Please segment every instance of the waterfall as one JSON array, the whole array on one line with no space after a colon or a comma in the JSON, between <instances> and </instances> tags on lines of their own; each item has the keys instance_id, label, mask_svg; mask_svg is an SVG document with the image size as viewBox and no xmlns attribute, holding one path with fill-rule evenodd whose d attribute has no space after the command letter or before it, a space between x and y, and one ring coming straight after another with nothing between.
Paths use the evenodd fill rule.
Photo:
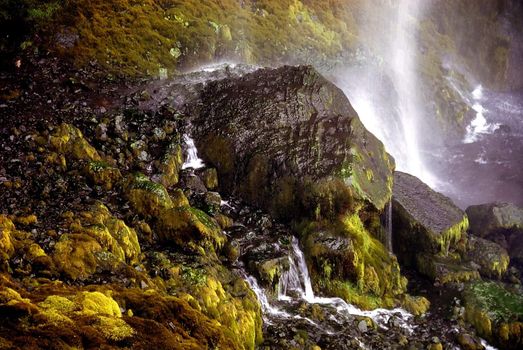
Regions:
<instances>
[{"instance_id":1,"label":"waterfall","mask_svg":"<svg viewBox=\"0 0 523 350\"><path fill-rule=\"evenodd\" d=\"M293 292L303 300L310 304L318 304L333 307L336 309L339 317L345 317L349 315L364 316L371 318L382 327L385 328L388 321L393 315L400 316L400 320L401 326L410 332L413 328L408 323L412 315L400 308L390 310L386 309L377 309L369 311L361 310L353 305L346 302L342 299L337 297L321 297L315 296L313 290L309 272L306 263L304 255L299 246L298 240L294 236L291 245L292 250L289 256L289 269L281 275L278 285L278 301L294 301Z\"/></svg>"},{"instance_id":2,"label":"waterfall","mask_svg":"<svg viewBox=\"0 0 523 350\"><path fill-rule=\"evenodd\" d=\"M203 160L198 157L197 149L195 145L194 141L191 137L186 134L183 137L185 145L186 145L187 149L187 157L183 165L182 164L182 169L192 168L194 169L198 169L204 167L204 163Z\"/></svg>"},{"instance_id":3,"label":"waterfall","mask_svg":"<svg viewBox=\"0 0 523 350\"><path fill-rule=\"evenodd\" d=\"M398 95L398 105L400 112L400 118L406 149L405 159L401 159L398 163L398 170L404 171L416 175L427 183L428 173L422 161L419 142L418 138L419 122L422 115L421 101L419 99L419 84L416 72L417 65L416 22L420 14L420 6L421 2L417 0L403 0L399 2L397 10L397 16L395 32L391 47L392 59L392 73L393 79Z\"/></svg>"},{"instance_id":4,"label":"waterfall","mask_svg":"<svg viewBox=\"0 0 523 350\"><path fill-rule=\"evenodd\" d=\"M423 8L428 2L416 0L401 0L385 4L370 1L364 5L365 20L360 23L362 42L368 45L367 52L356 66L351 66L338 78L338 82L350 100L366 128L379 138L384 143L386 150L395 157L397 169L415 175L432 187L437 187L437 181L428 169L422 154L422 147L419 133L422 128L422 123L425 112L418 72L418 61L419 49L417 43L417 33L420 19L423 14Z\"/></svg>"}]
</instances>

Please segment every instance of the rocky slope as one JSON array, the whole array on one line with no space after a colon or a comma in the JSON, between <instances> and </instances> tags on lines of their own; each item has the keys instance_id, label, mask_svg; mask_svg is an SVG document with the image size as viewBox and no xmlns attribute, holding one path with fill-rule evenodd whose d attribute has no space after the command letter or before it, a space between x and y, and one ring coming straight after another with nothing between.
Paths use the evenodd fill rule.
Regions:
<instances>
[{"instance_id":1,"label":"rocky slope","mask_svg":"<svg viewBox=\"0 0 523 350\"><path fill-rule=\"evenodd\" d=\"M9 89L1 104L0 203L0 308L5 316L0 323L1 348L150 348L194 349L207 348L254 349L262 344L276 348L339 348L341 338L348 348L359 348L359 337L374 348L416 346L440 349L446 344L480 344L455 301L434 307L425 317L428 300L408 295L406 279L395 256L380 242L385 230L381 222L384 208L392 196L393 162L379 141L363 128L349 101L335 86L310 67L283 67L271 70L242 66L193 73L165 81L113 81L95 66L76 71L61 60L25 57L27 64L15 73L2 73L0 79ZM396 317L390 320L394 342L387 340L390 334L369 318L348 317L334 328L338 337L305 321L273 324L263 322L260 302L245 278L246 273L256 276L270 295L289 266L283 258L291 249L292 236L299 237L316 294L340 297L363 308L402 306L417 315L415 332L407 332ZM301 304L292 309L319 324L338 312L327 306ZM206 167L196 170L182 169L188 153L187 134L193 135ZM446 253L451 245L460 255L484 248L460 246L457 234L450 234L445 242L432 246L429 239L430 254ZM486 298L467 302L482 311L466 315L479 330L492 306ZM496 332L479 331L496 342L506 326L496 320ZM476 263L497 278L504 278L504 269L489 269L489 261ZM458 210L457 218L460 234L465 227L463 213ZM241 198L230 202L236 209L225 206L222 196ZM405 206L410 216L427 226L411 207ZM508 342L518 344L511 330ZM454 214L453 205L441 209ZM518 317L505 310L502 317ZM439 198L435 193L418 199ZM453 328L469 337L459 338ZM430 205L437 206L447 201L439 200Z\"/></svg>"}]
</instances>

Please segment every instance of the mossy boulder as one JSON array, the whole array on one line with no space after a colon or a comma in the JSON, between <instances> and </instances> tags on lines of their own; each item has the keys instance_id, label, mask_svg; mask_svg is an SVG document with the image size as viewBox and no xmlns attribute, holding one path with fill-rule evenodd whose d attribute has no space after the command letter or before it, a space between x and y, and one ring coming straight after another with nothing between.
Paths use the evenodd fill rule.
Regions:
<instances>
[{"instance_id":1,"label":"mossy boulder","mask_svg":"<svg viewBox=\"0 0 523 350\"><path fill-rule=\"evenodd\" d=\"M201 172L200 176L204 184L208 190L212 191L217 189L219 184L218 179L218 174L215 168L207 168Z\"/></svg>"},{"instance_id":2,"label":"mossy boulder","mask_svg":"<svg viewBox=\"0 0 523 350\"><path fill-rule=\"evenodd\" d=\"M198 209L187 206L181 206L176 208L162 210L158 216L157 221L156 233L162 241L174 243L179 246L194 249L204 254L206 253L202 249L206 248L212 250L221 248L225 242L226 238L217 222L212 218Z\"/></svg>"},{"instance_id":3,"label":"mossy boulder","mask_svg":"<svg viewBox=\"0 0 523 350\"><path fill-rule=\"evenodd\" d=\"M53 148L57 152L68 156L75 160L90 161L101 161L101 158L96 149L92 146L89 143L84 137L81 131L77 128L70 124L62 123L56 129L49 139L49 143Z\"/></svg>"},{"instance_id":4,"label":"mossy boulder","mask_svg":"<svg viewBox=\"0 0 523 350\"><path fill-rule=\"evenodd\" d=\"M181 145L177 142L173 142L168 146L165 154L161 160L158 167L160 171L160 182L164 187L168 188L172 186L177 184L179 180L179 172L181 169L183 164L182 151Z\"/></svg>"},{"instance_id":5,"label":"mossy boulder","mask_svg":"<svg viewBox=\"0 0 523 350\"><path fill-rule=\"evenodd\" d=\"M518 267L523 268L523 209L511 203L488 203L485 204L469 206L466 211L470 221L470 230L471 234L495 242L508 251L511 262Z\"/></svg>"},{"instance_id":6,"label":"mossy boulder","mask_svg":"<svg viewBox=\"0 0 523 350\"><path fill-rule=\"evenodd\" d=\"M105 162L101 161L92 161L87 164L85 171L88 177L96 184L102 186L106 190L110 190L123 178L119 169L111 166Z\"/></svg>"},{"instance_id":7,"label":"mossy boulder","mask_svg":"<svg viewBox=\"0 0 523 350\"><path fill-rule=\"evenodd\" d=\"M72 279L84 279L99 271L111 271L121 264L137 265L141 259L141 249L136 231L125 224L125 222L113 216L106 206L100 202L96 202L88 210L75 215L71 213L65 215L66 219L64 225L68 226L69 233L62 235L55 246L52 257L59 270L68 277Z\"/></svg>"},{"instance_id":8,"label":"mossy boulder","mask_svg":"<svg viewBox=\"0 0 523 350\"><path fill-rule=\"evenodd\" d=\"M113 216L105 205L100 201L91 206L90 210L80 214L80 226L76 223L72 224L71 228L79 232L87 234L97 240L103 248L112 253L118 260L126 262L130 264L135 264L139 262L140 258L141 250L137 234L134 229L127 226L125 222Z\"/></svg>"},{"instance_id":9,"label":"mossy boulder","mask_svg":"<svg viewBox=\"0 0 523 350\"><path fill-rule=\"evenodd\" d=\"M353 303L364 308L373 308L381 306L392 306L396 298L405 293L407 281L400 273L400 268L396 259L365 227L357 213L348 215L335 224L326 222L308 224L302 231L302 239L304 243L304 251L308 260L315 289L319 290L329 295L335 295L343 298L348 302Z\"/></svg>"},{"instance_id":10,"label":"mossy boulder","mask_svg":"<svg viewBox=\"0 0 523 350\"><path fill-rule=\"evenodd\" d=\"M331 217L348 209L352 198L368 201L381 210L391 197L393 160L385 151L382 143L364 128L350 103L341 90L328 81L312 68L307 66L295 67L284 66L276 69L263 69L241 76L209 82L200 93L201 107L194 119L194 134L201 158L217 169L220 180L220 187L227 192L238 194L248 202L266 209L279 218L288 219L305 215Z\"/></svg>"},{"instance_id":11,"label":"mossy boulder","mask_svg":"<svg viewBox=\"0 0 523 350\"><path fill-rule=\"evenodd\" d=\"M465 258L470 260L479 265L479 272L486 277L499 279L504 275L508 268L510 260L508 253L503 247L493 242L479 237L469 236L467 242L467 247L465 255Z\"/></svg>"},{"instance_id":12,"label":"mossy boulder","mask_svg":"<svg viewBox=\"0 0 523 350\"><path fill-rule=\"evenodd\" d=\"M74 280L87 278L96 272L98 266L102 257L103 248L96 239L86 234L72 233L74 234L63 234L55 246L52 257L59 271L68 277ZM115 257L108 256L109 260L117 261Z\"/></svg>"},{"instance_id":13,"label":"mossy boulder","mask_svg":"<svg viewBox=\"0 0 523 350\"><path fill-rule=\"evenodd\" d=\"M418 271L432 280L443 285L445 284L479 279L480 275L476 267L469 263L463 262L459 256L446 256L431 254L418 253L416 256L416 267Z\"/></svg>"},{"instance_id":14,"label":"mossy boulder","mask_svg":"<svg viewBox=\"0 0 523 350\"><path fill-rule=\"evenodd\" d=\"M173 208L173 203L167 191L163 185L152 181L146 176L140 173L137 173L127 176L124 187L124 194L132 208L139 214L148 217L155 217L159 215L161 211Z\"/></svg>"},{"instance_id":15,"label":"mossy boulder","mask_svg":"<svg viewBox=\"0 0 523 350\"><path fill-rule=\"evenodd\" d=\"M491 281L487 282L481 281L477 281L467 285L464 291L465 313L465 319L474 326L479 334L503 349L520 349L523 345L523 295L521 289L513 290L509 289L501 283Z\"/></svg>"},{"instance_id":16,"label":"mossy boulder","mask_svg":"<svg viewBox=\"0 0 523 350\"><path fill-rule=\"evenodd\" d=\"M455 271L455 266L459 264L459 254L456 261L453 257L457 251L458 243L468 228L468 219L464 212L460 209L447 197L435 191L414 176L400 172L395 172L394 177L392 230L393 234L393 247L395 253L403 264L417 267L419 271L442 280L447 280L441 273ZM462 274L453 274L453 277L448 277L453 280ZM465 271L463 276L469 276L468 272Z\"/></svg>"}]
</instances>

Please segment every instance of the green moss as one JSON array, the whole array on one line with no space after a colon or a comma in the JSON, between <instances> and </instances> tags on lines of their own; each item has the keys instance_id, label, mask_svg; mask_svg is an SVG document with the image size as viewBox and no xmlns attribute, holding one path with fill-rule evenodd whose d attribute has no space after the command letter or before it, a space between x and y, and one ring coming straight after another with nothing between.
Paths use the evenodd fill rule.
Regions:
<instances>
[{"instance_id":1,"label":"green moss","mask_svg":"<svg viewBox=\"0 0 523 350\"><path fill-rule=\"evenodd\" d=\"M62 7L60 3L57 1L55 2L45 3L38 5L35 7L28 8L27 13L29 19L32 20L43 21L50 20Z\"/></svg>"},{"instance_id":2,"label":"green moss","mask_svg":"<svg viewBox=\"0 0 523 350\"><path fill-rule=\"evenodd\" d=\"M182 276L182 278L192 285L199 286L206 284L207 280L207 277L204 270L200 269L196 269L188 266L182 266L181 270Z\"/></svg>"},{"instance_id":3,"label":"green moss","mask_svg":"<svg viewBox=\"0 0 523 350\"><path fill-rule=\"evenodd\" d=\"M520 293L515 293L505 288L500 283L485 281L477 281L467 285L465 292L465 299L467 303L486 312L494 322L523 320L523 295Z\"/></svg>"},{"instance_id":4,"label":"green moss","mask_svg":"<svg viewBox=\"0 0 523 350\"><path fill-rule=\"evenodd\" d=\"M298 226L303 237L305 252L311 264L311 272L315 285L326 294L335 295L364 308L370 308L377 305L384 306L392 306L392 299L406 291L406 279L401 276L399 266L396 260L377 239L372 236L363 223L357 212L351 214L347 214L339 221L335 223L311 223Z\"/></svg>"},{"instance_id":5,"label":"green moss","mask_svg":"<svg viewBox=\"0 0 523 350\"><path fill-rule=\"evenodd\" d=\"M137 213L149 217L154 217L159 215L161 211L169 209L173 207L173 203L167 191L163 185L153 182L146 176L140 173L135 173L135 174L128 176L124 189L124 194L128 199L130 204Z\"/></svg>"}]
</instances>

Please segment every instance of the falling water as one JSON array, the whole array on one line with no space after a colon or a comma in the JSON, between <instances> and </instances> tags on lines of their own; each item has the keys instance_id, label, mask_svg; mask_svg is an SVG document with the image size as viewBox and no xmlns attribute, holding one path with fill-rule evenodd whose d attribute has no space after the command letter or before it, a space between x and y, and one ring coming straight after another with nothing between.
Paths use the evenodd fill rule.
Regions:
<instances>
[{"instance_id":1,"label":"falling water","mask_svg":"<svg viewBox=\"0 0 523 350\"><path fill-rule=\"evenodd\" d=\"M423 127L422 123L425 112L421 94L421 87L418 75L418 58L417 32L419 28L419 21L423 14L423 8L428 5L426 1L412 0L401 0L385 4L369 1L365 10L365 22L360 23L363 40L369 47L369 52L356 69L352 65L338 81L348 96L364 125L383 142L387 150L395 157L397 169L415 175L432 187L437 187L436 179L427 168L422 153L422 147L419 132Z\"/></svg>"},{"instance_id":2,"label":"falling water","mask_svg":"<svg viewBox=\"0 0 523 350\"><path fill-rule=\"evenodd\" d=\"M413 316L402 309L398 308L390 310L386 309L377 309L370 311L364 311L344 301L343 299L335 297L321 297L315 296L313 291L310 277L304 255L299 246L298 240L294 237L292 241L292 252L289 256L289 269L283 273L279 281L278 288L278 300L283 301L293 301L293 293L297 294L300 298L308 303L326 305L333 307L337 310L339 317L345 317L348 315L365 316L371 318L383 328L387 328L386 324L392 315L400 316L400 320L401 326L410 332L413 328L407 323Z\"/></svg>"},{"instance_id":3,"label":"falling water","mask_svg":"<svg viewBox=\"0 0 523 350\"><path fill-rule=\"evenodd\" d=\"M182 169L193 168L193 169L197 169L201 168L205 165L204 164L203 160L198 157L197 149L195 145L194 141L191 137L186 134L183 137L185 145L186 145L187 149L187 157L183 165L182 164Z\"/></svg>"},{"instance_id":4,"label":"falling water","mask_svg":"<svg viewBox=\"0 0 523 350\"><path fill-rule=\"evenodd\" d=\"M389 251L389 252L393 252L392 239L392 200L388 203L387 207L386 220L386 246Z\"/></svg>"},{"instance_id":5,"label":"falling water","mask_svg":"<svg viewBox=\"0 0 523 350\"><path fill-rule=\"evenodd\" d=\"M398 163L398 169L413 174L417 176L430 185L434 186L435 183L422 160L420 146L418 137L419 123L423 113L419 93L420 88L416 71L418 63L416 58L417 54L416 36L417 26L417 20L421 14L421 7L422 3L418 0L401 0L397 9L397 17L395 35L395 39L392 43L392 73L398 95L398 103L400 111L400 116L406 148L406 160Z\"/></svg>"}]
</instances>

